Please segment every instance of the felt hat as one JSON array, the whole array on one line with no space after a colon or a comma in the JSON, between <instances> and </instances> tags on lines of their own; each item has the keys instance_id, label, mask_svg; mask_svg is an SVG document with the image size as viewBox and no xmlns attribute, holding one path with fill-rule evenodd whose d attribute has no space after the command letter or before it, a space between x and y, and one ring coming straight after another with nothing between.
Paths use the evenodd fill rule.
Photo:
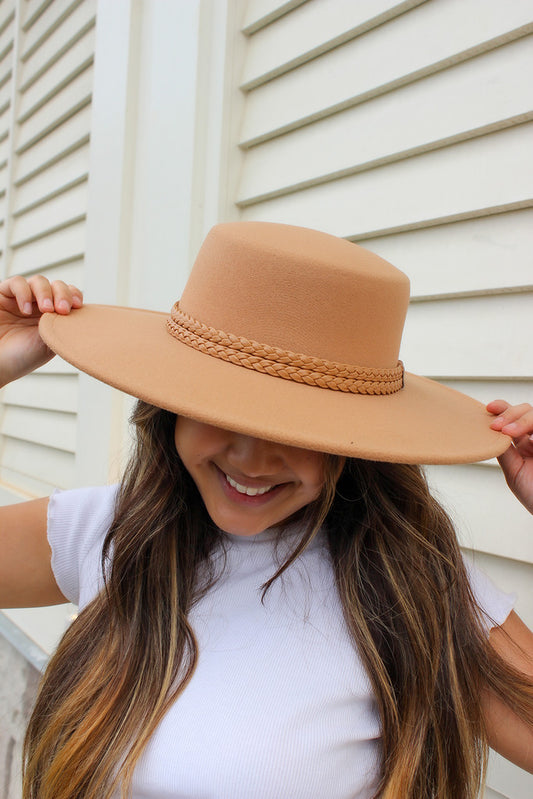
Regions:
<instances>
[{"instance_id":1,"label":"felt hat","mask_svg":"<svg viewBox=\"0 0 533 799\"><path fill-rule=\"evenodd\" d=\"M479 402L434 381L405 372L398 354L409 297L408 277L379 256L345 240L315 230L262 222L238 222L217 225L211 230L199 252L181 299L166 313L110 306L87 305L66 315L44 314L39 325L42 338L52 350L81 370L140 399L182 415L226 429L303 448L375 460L423 464L479 461L503 453L511 439L489 428L491 417Z\"/></svg>"}]
</instances>

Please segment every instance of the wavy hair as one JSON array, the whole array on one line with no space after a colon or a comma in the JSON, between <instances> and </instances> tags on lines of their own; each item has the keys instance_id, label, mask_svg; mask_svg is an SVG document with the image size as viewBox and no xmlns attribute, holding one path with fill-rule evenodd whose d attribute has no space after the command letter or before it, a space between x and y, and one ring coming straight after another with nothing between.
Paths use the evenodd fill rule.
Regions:
<instances>
[{"instance_id":1,"label":"wavy hair","mask_svg":"<svg viewBox=\"0 0 533 799\"><path fill-rule=\"evenodd\" d=\"M325 455L325 481L321 496L304 510L301 541L264 586L265 591L298 556L321 527L325 529L345 622L371 679L383 727L382 768L376 799L475 799L484 777L487 744L481 709L481 689L488 686L523 718L533 723L533 687L507 667L491 648L470 588L452 524L429 491L422 471L415 466L340 459ZM187 617L192 606L218 579L209 558L220 537L174 447L175 414L138 402L132 418L136 431L136 445L119 491L114 518L104 543L102 557L105 588L79 615L64 636L45 673L24 744L23 799L109 799L118 788L126 798L136 764L156 726L191 678L198 658L197 642Z\"/></svg>"}]
</instances>

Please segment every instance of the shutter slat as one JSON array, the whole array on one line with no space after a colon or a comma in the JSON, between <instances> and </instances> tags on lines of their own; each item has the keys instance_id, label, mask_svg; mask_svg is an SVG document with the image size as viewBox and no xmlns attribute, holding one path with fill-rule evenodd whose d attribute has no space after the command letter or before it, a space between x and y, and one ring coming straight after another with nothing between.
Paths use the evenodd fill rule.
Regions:
<instances>
[{"instance_id":1,"label":"shutter slat","mask_svg":"<svg viewBox=\"0 0 533 799\"><path fill-rule=\"evenodd\" d=\"M57 0L25 0L23 7L23 20L22 27L24 31L28 30L36 23L38 19L51 4Z\"/></svg>"},{"instance_id":2,"label":"shutter slat","mask_svg":"<svg viewBox=\"0 0 533 799\"><path fill-rule=\"evenodd\" d=\"M0 191L2 194L2 196L5 196L7 181L7 163L0 163Z\"/></svg>"},{"instance_id":3,"label":"shutter slat","mask_svg":"<svg viewBox=\"0 0 533 799\"><path fill-rule=\"evenodd\" d=\"M7 161L10 150L10 143L9 138L3 138L0 142L0 163L3 163Z\"/></svg>"},{"instance_id":4,"label":"shutter slat","mask_svg":"<svg viewBox=\"0 0 533 799\"><path fill-rule=\"evenodd\" d=\"M48 267L79 259L83 257L85 246L85 222L79 222L73 225L53 233L46 237L22 246L13 250L11 265L11 274L26 274L32 272L40 272Z\"/></svg>"},{"instance_id":5,"label":"shutter slat","mask_svg":"<svg viewBox=\"0 0 533 799\"><path fill-rule=\"evenodd\" d=\"M9 135L10 111L10 104L9 102L2 107L1 106L0 119L0 136Z\"/></svg>"},{"instance_id":6,"label":"shutter slat","mask_svg":"<svg viewBox=\"0 0 533 799\"><path fill-rule=\"evenodd\" d=\"M50 281L55 280L61 280L68 284L72 284L83 290L84 280L84 262L82 257L77 260L71 261L67 263L47 268L41 271Z\"/></svg>"},{"instance_id":7,"label":"shutter slat","mask_svg":"<svg viewBox=\"0 0 533 799\"><path fill-rule=\"evenodd\" d=\"M39 205L35 208L19 215L14 219L12 227L12 246L19 246L21 242L44 236L59 225L66 226L73 220L85 217L87 206L87 195L88 191L87 182L79 184Z\"/></svg>"},{"instance_id":8,"label":"shutter slat","mask_svg":"<svg viewBox=\"0 0 533 799\"><path fill-rule=\"evenodd\" d=\"M58 356L55 356L53 359L35 371L35 374L50 374L67 375L76 374L77 370L70 364ZM49 275L49 269L44 273Z\"/></svg>"},{"instance_id":9,"label":"shutter slat","mask_svg":"<svg viewBox=\"0 0 533 799\"><path fill-rule=\"evenodd\" d=\"M50 375L34 373L7 385L3 390L2 399L6 407L16 406L66 412L73 414L77 412L78 392L78 380L77 375Z\"/></svg>"},{"instance_id":10,"label":"shutter slat","mask_svg":"<svg viewBox=\"0 0 533 799\"><path fill-rule=\"evenodd\" d=\"M13 49L13 40L14 28L13 24L14 16L14 11L11 11L7 18L4 21L3 25L0 25L0 59L4 58L5 55Z\"/></svg>"},{"instance_id":11,"label":"shutter slat","mask_svg":"<svg viewBox=\"0 0 533 799\"><path fill-rule=\"evenodd\" d=\"M67 24L62 26L53 32L30 57L21 63L20 78L21 89L25 89L38 79L41 74L46 71L72 47L79 39L87 34L92 36L91 31L95 24L96 3L92 0L86 0L77 7L68 18Z\"/></svg>"},{"instance_id":12,"label":"shutter slat","mask_svg":"<svg viewBox=\"0 0 533 799\"><path fill-rule=\"evenodd\" d=\"M38 24L30 24L25 33L21 58L24 61L50 37L54 31L64 25L74 10L82 3L86 2L86 0L74 0L71 3L66 0L54 0L38 17Z\"/></svg>"},{"instance_id":13,"label":"shutter slat","mask_svg":"<svg viewBox=\"0 0 533 799\"><path fill-rule=\"evenodd\" d=\"M0 425L0 434L40 444L49 447L73 453L75 452L76 426L76 418L74 414L68 414L57 411L40 410L34 408L30 409L13 406L9 406L4 409L2 421Z\"/></svg>"},{"instance_id":14,"label":"shutter slat","mask_svg":"<svg viewBox=\"0 0 533 799\"><path fill-rule=\"evenodd\" d=\"M82 38L33 83L27 90L21 93L18 110L19 121L23 121L30 116L63 88L67 86L73 79L92 65L94 48L94 30Z\"/></svg>"},{"instance_id":15,"label":"shutter slat","mask_svg":"<svg viewBox=\"0 0 533 799\"><path fill-rule=\"evenodd\" d=\"M0 479L27 491L36 496L44 496L51 493L56 488L68 489L74 487L75 465L74 454L19 439L13 439L7 436L3 440L3 463L10 465L0 467Z\"/></svg>"},{"instance_id":16,"label":"shutter slat","mask_svg":"<svg viewBox=\"0 0 533 799\"><path fill-rule=\"evenodd\" d=\"M14 181L23 195L21 184L31 178L34 183L37 174L41 176L35 185L45 184L50 177L50 184L56 187L67 184L87 173L89 154L89 136L90 107L86 107L61 125L53 133L24 152L16 159ZM28 198L16 207L20 207L35 201ZM40 188L37 193L37 197L45 196ZM31 195L33 190L25 187L24 191Z\"/></svg>"},{"instance_id":17,"label":"shutter slat","mask_svg":"<svg viewBox=\"0 0 533 799\"><path fill-rule=\"evenodd\" d=\"M12 22L14 18L15 8L15 0L4 0L0 7L0 31L2 31Z\"/></svg>"},{"instance_id":18,"label":"shutter slat","mask_svg":"<svg viewBox=\"0 0 533 799\"><path fill-rule=\"evenodd\" d=\"M10 104L11 94L11 88L12 70L10 62L4 74L3 72L2 79L0 82L0 108L4 109Z\"/></svg>"},{"instance_id":19,"label":"shutter slat","mask_svg":"<svg viewBox=\"0 0 533 799\"><path fill-rule=\"evenodd\" d=\"M90 103L93 78L93 68L87 68L70 83L55 95L49 102L20 124L19 135L17 143L17 153L21 153L55 129Z\"/></svg>"}]
</instances>

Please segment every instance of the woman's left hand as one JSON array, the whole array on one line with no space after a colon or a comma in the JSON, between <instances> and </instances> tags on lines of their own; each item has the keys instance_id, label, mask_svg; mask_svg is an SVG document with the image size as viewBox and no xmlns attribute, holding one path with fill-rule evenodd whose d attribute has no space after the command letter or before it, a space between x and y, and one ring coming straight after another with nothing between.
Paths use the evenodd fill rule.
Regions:
<instances>
[{"instance_id":1,"label":"woman's left hand","mask_svg":"<svg viewBox=\"0 0 533 799\"><path fill-rule=\"evenodd\" d=\"M510 446L498 459L509 487L524 506L533 514L533 407L526 403L514 406L502 400L495 400L487 405L487 410L496 416L491 424L491 428L512 436L513 442Z\"/></svg>"}]
</instances>

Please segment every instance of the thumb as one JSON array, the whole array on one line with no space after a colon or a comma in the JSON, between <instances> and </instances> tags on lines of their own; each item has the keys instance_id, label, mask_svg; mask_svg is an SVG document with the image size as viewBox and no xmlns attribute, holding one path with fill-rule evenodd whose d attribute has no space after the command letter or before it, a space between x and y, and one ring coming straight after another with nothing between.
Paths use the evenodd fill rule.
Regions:
<instances>
[{"instance_id":1,"label":"thumb","mask_svg":"<svg viewBox=\"0 0 533 799\"><path fill-rule=\"evenodd\" d=\"M512 483L523 465L523 458L516 448L511 444L507 450L502 455L498 457L498 461L504 473L506 479L508 483Z\"/></svg>"}]
</instances>

